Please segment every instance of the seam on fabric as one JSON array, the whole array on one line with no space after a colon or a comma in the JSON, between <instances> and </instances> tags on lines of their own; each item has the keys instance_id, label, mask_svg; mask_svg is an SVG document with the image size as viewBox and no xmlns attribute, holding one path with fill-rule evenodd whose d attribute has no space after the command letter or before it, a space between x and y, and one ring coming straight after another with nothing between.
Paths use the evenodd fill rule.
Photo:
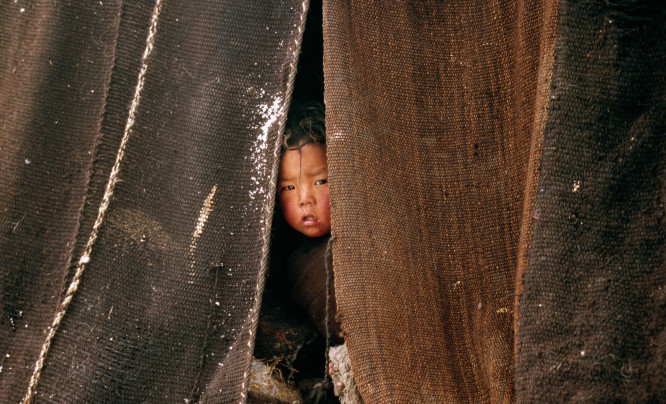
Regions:
<instances>
[{"instance_id":1,"label":"seam on fabric","mask_svg":"<svg viewBox=\"0 0 666 404\"><path fill-rule=\"evenodd\" d=\"M279 123L278 134L274 142L273 161L267 199L264 205L265 226L264 227L262 252L258 277L256 284L254 305L249 315L250 319L249 339L247 344L250 352L254 350L255 337L264 288L264 283L267 270L270 250L271 227L275 203L276 183L279 166L279 159L282 142L281 136L286 124L286 109L290 105L295 79L302 40L309 8L309 0L303 0L301 4L300 20L298 26L298 34L294 43L294 48L289 66L289 75L284 102ZM242 378L240 404L244 404L247 399L247 390L249 386L249 360Z\"/></svg>"},{"instance_id":2,"label":"seam on fabric","mask_svg":"<svg viewBox=\"0 0 666 404\"><path fill-rule=\"evenodd\" d=\"M49 329L48 334L37 359L26 393L21 402L23 404L31 404L34 400L37 386L40 380L46 357L64 316L72 301L74 295L77 291L84 271L89 262L93 247L98 237L99 230L105 218L118 178L121 163L123 159L126 145L135 122L136 111L140 103L143 88L148 65L148 59L153 50L158 20L161 9L161 0L156 0L146 41L146 47L142 56L142 62L133 99L130 108L123 136L117 153L115 162L110 174L96 220L82 255L78 262L72 279Z\"/></svg>"},{"instance_id":3,"label":"seam on fabric","mask_svg":"<svg viewBox=\"0 0 666 404\"><path fill-rule=\"evenodd\" d=\"M102 134L102 128L108 105L108 97L111 85L111 82L116 63L117 57L116 53L120 31L120 24L123 12L122 3L118 7L118 12L116 16L116 35L113 44L113 49L111 54L112 60L109 66L109 70L102 95L104 102L102 110L97 123L97 128L98 134L92 151L94 154L87 169L86 190L81 206L77 213L78 217L76 236L82 231L82 225L84 218L85 205L90 197L90 183L95 171L95 164L98 159L98 148L101 142ZM72 273L72 259L77 250L76 242L73 242L71 247L68 252L67 261L67 274ZM104 56L108 56L106 48L103 51Z\"/></svg>"},{"instance_id":4,"label":"seam on fabric","mask_svg":"<svg viewBox=\"0 0 666 404\"><path fill-rule=\"evenodd\" d=\"M555 5L551 8L552 16L546 11L543 16L541 34L545 37L552 35L552 42L546 44L551 48L547 51L539 50L540 59L537 70L535 102L537 106L534 112L534 118L531 125L532 132L527 173L527 178L523 192L523 206L521 212L521 220L519 226L518 251L515 282L514 286L513 321L513 331L514 335L513 348L514 366L518 361L518 342L520 307L520 301L523 291L523 278L528 269L531 246L535 220L539 220L539 212L535 212L538 192L541 180L541 168L543 156L543 143L550 110L550 103L553 92L552 85L557 56L556 51L560 21L559 8ZM539 89L544 89L544 98L540 100ZM552 33L547 32L548 28L553 29ZM548 7L551 2L543 2ZM525 250L520 251L523 245Z\"/></svg>"},{"instance_id":5,"label":"seam on fabric","mask_svg":"<svg viewBox=\"0 0 666 404\"><path fill-rule=\"evenodd\" d=\"M326 286L325 322L325 358L324 362L325 366L324 371L324 379L332 379L328 373L330 362L329 354L331 347L331 329L330 325L331 315L331 305L332 301L331 284L333 270L332 265L328 262L332 262L332 245L335 240L335 236L331 236L328 241L325 256Z\"/></svg>"}]
</instances>

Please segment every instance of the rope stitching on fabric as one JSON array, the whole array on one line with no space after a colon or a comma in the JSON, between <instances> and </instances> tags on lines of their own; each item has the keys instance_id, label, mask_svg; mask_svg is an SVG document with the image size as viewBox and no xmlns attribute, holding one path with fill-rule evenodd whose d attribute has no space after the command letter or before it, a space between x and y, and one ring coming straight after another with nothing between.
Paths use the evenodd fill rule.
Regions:
<instances>
[{"instance_id":1,"label":"rope stitching on fabric","mask_svg":"<svg viewBox=\"0 0 666 404\"><path fill-rule=\"evenodd\" d=\"M130 108L123 136L121 140L114 165L111 170L99 211L83 253L77 264L74 275L59 307L38 357L25 395L21 404L32 404L36 394L36 388L40 380L46 357L56 334L78 288L84 271L89 262L93 247L98 237L99 230L103 222L110 203L110 199L114 192L120 169L120 165L123 159L126 145L132 131L135 121L136 112L140 102L148 65L148 59L152 52L154 44L154 38L156 33L159 15L161 10L161 0L156 0L146 41L146 47L143 52L141 68L138 77L133 99Z\"/></svg>"}]
</instances>

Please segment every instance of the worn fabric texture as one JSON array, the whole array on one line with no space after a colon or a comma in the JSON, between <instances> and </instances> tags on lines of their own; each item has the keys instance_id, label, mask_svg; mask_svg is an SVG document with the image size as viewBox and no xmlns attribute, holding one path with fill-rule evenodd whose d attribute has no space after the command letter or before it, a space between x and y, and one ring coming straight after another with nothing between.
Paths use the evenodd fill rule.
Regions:
<instances>
[{"instance_id":1,"label":"worn fabric texture","mask_svg":"<svg viewBox=\"0 0 666 404\"><path fill-rule=\"evenodd\" d=\"M324 65L326 84L327 127L333 232L333 255L337 301L354 374L365 403L411 402L506 403L514 401L514 293L517 267L529 239L519 235L526 205L533 204L532 177L537 171L541 130L552 66L551 60L558 4L549 1L367 2L324 2Z\"/></svg>"},{"instance_id":2,"label":"worn fabric texture","mask_svg":"<svg viewBox=\"0 0 666 404\"><path fill-rule=\"evenodd\" d=\"M275 169L280 127L284 125L307 8L307 1L213 2L152 1L76 3L64 2L3 2L0 6L0 147L0 255L1 316L0 321L0 402L21 402L32 385L36 402L240 402L244 399L265 268L274 195ZM64 314L49 347L47 342L57 314ZM44 366L40 368L38 359L46 347Z\"/></svg>"},{"instance_id":3,"label":"worn fabric texture","mask_svg":"<svg viewBox=\"0 0 666 404\"><path fill-rule=\"evenodd\" d=\"M113 51L117 39L120 10L119 4L95 5L88 7L43 2L23 3L3 2L0 6L0 298L2 309L0 317L0 402L19 402L25 393L34 366L59 302L77 234L95 148L99 135L114 58Z\"/></svg>"},{"instance_id":4,"label":"worn fabric texture","mask_svg":"<svg viewBox=\"0 0 666 404\"><path fill-rule=\"evenodd\" d=\"M362 398L360 397L350 362L346 345L342 344L330 348L328 353L329 359L335 370L335 374L331 375L331 379L334 385L334 390L335 394L339 399L341 404L363 404ZM341 387L337 383L342 383Z\"/></svg>"},{"instance_id":5,"label":"worn fabric texture","mask_svg":"<svg viewBox=\"0 0 666 404\"><path fill-rule=\"evenodd\" d=\"M542 169L536 199L534 229L528 269L525 274L517 338L517 396L520 402L616 402L629 403L666 402L666 285L664 204L666 181L666 6L661 1L567 2L561 4L549 114L544 134Z\"/></svg>"}]
</instances>

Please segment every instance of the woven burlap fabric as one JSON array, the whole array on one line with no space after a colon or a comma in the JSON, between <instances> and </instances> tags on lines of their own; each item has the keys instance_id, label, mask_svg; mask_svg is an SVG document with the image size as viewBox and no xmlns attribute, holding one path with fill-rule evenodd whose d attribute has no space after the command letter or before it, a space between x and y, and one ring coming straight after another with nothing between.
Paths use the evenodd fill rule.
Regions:
<instances>
[{"instance_id":1,"label":"woven burlap fabric","mask_svg":"<svg viewBox=\"0 0 666 404\"><path fill-rule=\"evenodd\" d=\"M0 281L2 310L0 316L0 402L18 402L25 392L36 359L44 340L44 332L51 323L59 301L77 233L95 146L98 138L108 83L110 79L120 11L119 4L76 6L46 2L17 3L3 2L0 7Z\"/></svg>"},{"instance_id":2,"label":"woven burlap fabric","mask_svg":"<svg viewBox=\"0 0 666 404\"><path fill-rule=\"evenodd\" d=\"M556 2L476 1L440 2L329 2L324 2L324 65L326 84L327 127L333 230L333 252L336 292L352 366L362 395L366 403L397 402L513 402L513 343L514 282L521 255L530 239L519 235L525 206L533 203L532 176L537 172L541 131L552 69L550 63L557 15Z\"/></svg>"},{"instance_id":3,"label":"woven burlap fabric","mask_svg":"<svg viewBox=\"0 0 666 404\"><path fill-rule=\"evenodd\" d=\"M250 3L162 1L85 4L2 3L0 93L2 136L0 184L2 314L0 376L2 402L19 402L26 393L35 364L61 300L93 233L98 233L80 282L47 354L35 395L38 402L241 402L245 390L266 260L275 184L274 168L280 127L284 122L308 4L292 1ZM111 192L110 202L98 227L103 194ZM112 169L125 145L117 174ZM108 186L111 177L116 178L114 188Z\"/></svg>"},{"instance_id":4,"label":"woven burlap fabric","mask_svg":"<svg viewBox=\"0 0 666 404\"><path fill-rule=\"evenodd\" d=\"M542 171L536 198L534 229L528 269L525 274L517 340L517 396L520 402L618 402L627 403L666 402L666 267L664 263L664 201L666 157L666 7L660 2L635 1L562 2L555 57L551 102L544 134Z\"/></svg>"}]
</instances>

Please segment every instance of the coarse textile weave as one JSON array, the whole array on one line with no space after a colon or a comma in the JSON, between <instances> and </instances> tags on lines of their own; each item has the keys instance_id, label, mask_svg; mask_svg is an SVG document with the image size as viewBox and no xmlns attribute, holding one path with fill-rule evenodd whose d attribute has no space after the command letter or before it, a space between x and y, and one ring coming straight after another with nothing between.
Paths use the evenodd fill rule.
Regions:
<instances>
[{"instance_id":1,"label":"coarse textile weave","mask_svg":"<svg viewBox=\"0 0 666 404\"><path fill-rule=\"evenodd\" d=\"M356 385L365 403L666 402L666 283L664 209L666 194L666 6L658 0L323 1L322 22L334 271L337 303ZM0 3L0 402L50 402L244 403L269 246L280 131L286 118L308 6L307 0L219 1L148 0L84 2L33 0Z\"/></svg>"},{"instance_id":2,"label":"coarse textile weave","mask_svg":"<svg viewBox=\"0 0 666 404\"><path fill-rule=\"evenodd\" d=\"M574 402L654 403L666 401L666 283L664 203L666 196L666 10L664 2L637 1L574 2L561 2L549 115L544 131L542 168L536 199L534 228L528 268L525 274L517 338L517 397L523 403Z\"/></svg>"},{"instance_id":3,"label":"coarse textile weave","mask_svg":"<svg viewBox=\"0 0 666 404\"><path fill-rule=\"evenodd\" d=\"M284 124L307 11L307 1L208 2L169 0L140 0L128 2L1 2L0 7L0 227L0 278L2 314L0 321L0 402L31 401L55 403L96 402L241 402L244 398L267 257L280 129ZM49 347L48 336L57 314L65 313ZM83 270L75 293L66 292L77 276ZM44 365L40 370L37 361L47 346ZM58 305L72 296L70 305Z\"/></svg>"},{"instance_id":4,"label":"coarse textile weave","mask_svg":"<svg viewBox=\"0 0 666 404\"><path fill-rule=\"evenodd\" d=\"M551 58L557 18L555 1L500 1L414 2L324 2L324 66L326 81L327 126L333 232L333 254L337 300L352 366L361 395L367 403L411 402L428 403L508 403L514 401L514 295L516 272L529 240L520 238L521 223L531 217L522 213L533 200L531 189L539 155L539 140L552 70Z\"/></svg>"}]
</instances>

